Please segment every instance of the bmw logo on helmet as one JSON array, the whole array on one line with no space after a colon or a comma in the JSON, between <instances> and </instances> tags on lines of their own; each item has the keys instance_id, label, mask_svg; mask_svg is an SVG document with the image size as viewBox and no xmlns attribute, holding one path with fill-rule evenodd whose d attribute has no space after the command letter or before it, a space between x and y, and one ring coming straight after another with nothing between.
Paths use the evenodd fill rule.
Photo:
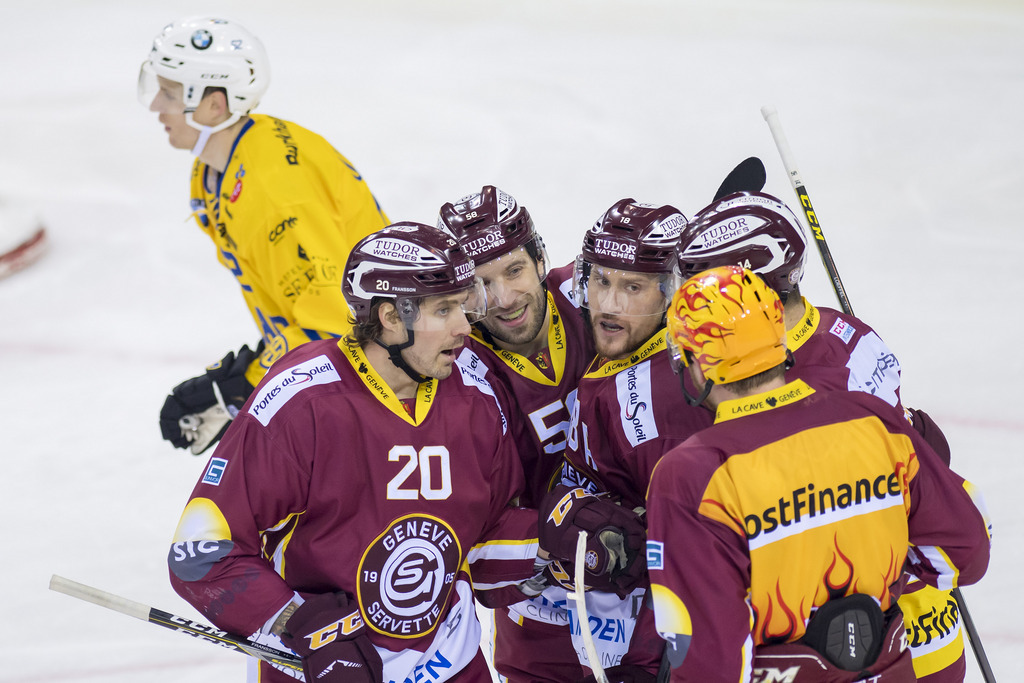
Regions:
<instances>
[{"instance_id":1,"label":"bmw logo on helmet","mask_svg":"<svg viewBox=\"0 0 1024 683\"><path fill-rule=\"evenodd\" d=\"M196 49L203 50L209 48L212 43L212 34L208 31L204 29L199 29L192 34L191 43Z\"/></svg>"}]
</instances>

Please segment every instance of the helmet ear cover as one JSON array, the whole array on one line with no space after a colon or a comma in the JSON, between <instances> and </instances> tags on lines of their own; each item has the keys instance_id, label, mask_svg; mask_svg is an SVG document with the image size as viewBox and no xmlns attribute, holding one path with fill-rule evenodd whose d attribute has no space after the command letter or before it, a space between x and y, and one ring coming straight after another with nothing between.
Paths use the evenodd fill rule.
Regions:
<instances>
[{"instance_id":1,"label":"helmet ear cover","mask_svg":"<svg viewBox=\"0 0 1024 683\"><path fill-rule=\"evenodd\" d=\"M414 323L419 318L419 310L418 301L411 298L402 297L395 300L398 314L401 320L408 326Z\"/></svg>"}]
</instances>

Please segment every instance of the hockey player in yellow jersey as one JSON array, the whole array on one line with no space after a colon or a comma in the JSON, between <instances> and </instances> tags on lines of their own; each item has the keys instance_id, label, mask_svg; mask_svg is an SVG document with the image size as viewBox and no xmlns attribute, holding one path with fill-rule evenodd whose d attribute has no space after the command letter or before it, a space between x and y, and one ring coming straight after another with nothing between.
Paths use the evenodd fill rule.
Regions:
<instances>
[{"instance_id":1,"label":"hockey player in yellow jersey","mask_svg":"<svg viewBox=\"0 0 1024 683\"><path fill-rule=\"evenodd\" d=\"M196 222L215 244L217 259L234 275L261 337L256 350L244 346L173 389L160 412L161 435L175 446L199 454L214 444L272 363L290 349L311 340L343 336L348 330L348 310L339 284L350 249L363 237L390 223L356 168L320 136L293 123L253 112L269 83L269 65L263 45L248 31L232 21L206 17L184 19L168 24L156 38L139 75L139 100L158 116L172 147L190 151L196 157L191 178L191 208Z\"/></svg>"}]
</instances>

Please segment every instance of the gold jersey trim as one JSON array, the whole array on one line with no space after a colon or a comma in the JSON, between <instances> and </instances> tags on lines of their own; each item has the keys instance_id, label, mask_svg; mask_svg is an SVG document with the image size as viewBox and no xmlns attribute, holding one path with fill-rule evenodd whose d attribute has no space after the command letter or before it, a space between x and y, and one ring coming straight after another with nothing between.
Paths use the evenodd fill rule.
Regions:
<instances>
[{"instance_id":1,"label":"gold jersey trim","mask_svg":"<svg viewBox=\"0 0 1024 683\"><path fill-rule=\"evenodd\" d=\"M724 401L720 403L717 409L715 422L718 423L756 413L763 412L787 405L812 395L815 391L802 380L798 379L776 389L746 397Z\"/></svg>"},{"instance_id":2,"label":"gold jersey trim","mask_svg":"<svg viewBox=\"0 0 1024 683\"><path fill-rule=\"evenodd\" d=\"M593 360L583 378L597 378L608 377L642 362L659 352L664 351L667 347L667 338L664 328L661 328L627 359L611 361L602 363L603 359L599 356Z\"/></svg>"},{"instance_id":3,"label":"gold jersey trim","mask_svg":"<svg viewBox=\"0 0 1024 683\"><path fill-rule=\"evenodd\" d=\"M380 377L371 364L362 353L362 349L358 345L350 344L340 339L338 346L355 370L358 377L377 399L392 412L413 426L418 426L426 419L436 393L438 380L434 377L418 385L415 401L415 416L411 416L388 384Z\"/></svg>"},{"instance_id":4,"label":"gold jersey trim","mask_svg":"<svg viewBox=\"0 0 1024 683\"><path fill-rule=\"evenodd\" d=\"M820 322L820 315L816 308L805 298L802 298L805 310L803 318L799 324L792 329L787 331L786 340L787 349L791 352L794 352L802 346L813 334L817 329Z\"/></svg>"},{"instance_id":5,"label":"gold jersey trim","mask_svg":"<svg viewBox=\"0 0 1024 683\"><path fill-rule=\"evenodd\" d=\"M521 375L536 383L549 386L558 386L561 382L565 368L565 361L567 349L566 334L561 321L562 317L555 304L554 298L549 290L547 294L548 309L551 316L551 323L548 327L548 346L551 356L551 361L554 372L554 378L549 378L526 357L518 353L498 348L486 342L478 331L474 330L473 337L487 345L508 366Z\"/></svg>"}]
</instances>

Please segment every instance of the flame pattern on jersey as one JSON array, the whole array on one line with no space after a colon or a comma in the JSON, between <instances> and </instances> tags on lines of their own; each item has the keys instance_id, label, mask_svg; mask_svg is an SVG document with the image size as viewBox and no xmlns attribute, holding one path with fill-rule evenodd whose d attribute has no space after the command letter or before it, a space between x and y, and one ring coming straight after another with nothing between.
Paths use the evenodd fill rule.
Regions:
<instances>
[{"instance_id":1,"label":"flame pattern on jersey","mask_svg":"<svg viewBox=\"0 0 1024 683\"><path fill-rule=\"evenodd\" d=\"M697 680L738 680L752 648L800 639L814 610L829 600L854 593L870 594L886 610L898 598L904 566L934 586L976 582L987 569L989 546L987 523L961 478L948 469L899 413L861 392L814 391L798 380L773 391L720 404L717 424L665 455L654 470L647 502L649 564L658 630L672 635L687 650L679 673ZM690 626L690 632L670 631L679 626Z\"/></svg>"},{"instance_id":2,"label":"flame pattern on jersey","mask_svg":"<svg viewBox=\"0 0 1024 683\"><path fill-rule=\"evenodd\" d=\"M787 333L787 347L793 354L795 365L787 374L788 378L800 377L815 387L859 391L874 395L893 405L897 414L903 415L905 411L900 399L901 369L899 360L872 328L856 317L825 307L817 308L804 298L805 313L802 320ZM965 652L959 610L950 610L950 601L955 602L949 592L924 585L911 594L900 598L899 603L904 614L914 667L919 679L929 675L928 683L957 683L963 680L965 665ZM939 613L953 624L934 631L943 633L941 638L925 635L921 623L930 624Z\"/></svg>"}]
</instances>

